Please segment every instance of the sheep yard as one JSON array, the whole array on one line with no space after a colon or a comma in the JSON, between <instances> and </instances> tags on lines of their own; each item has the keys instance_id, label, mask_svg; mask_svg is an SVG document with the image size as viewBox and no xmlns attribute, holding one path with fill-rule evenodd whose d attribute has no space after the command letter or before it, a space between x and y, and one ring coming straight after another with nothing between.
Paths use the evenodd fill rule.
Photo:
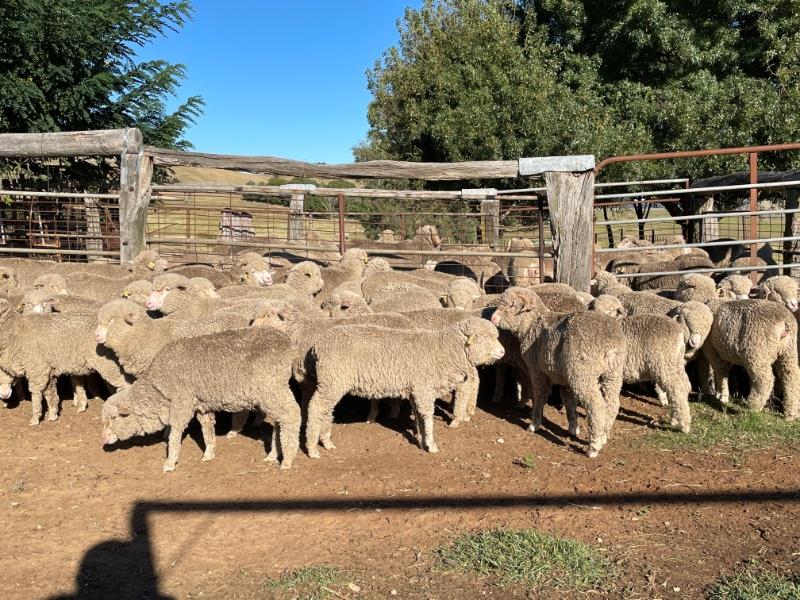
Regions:
<instances>
[{"instance_id":1,"label":"sheep yard","mask_svg":"<svg viewBox=\"0 0 800 600\"><path fill-rule=\"evenodd\" d=\"M249 428L235 440L219 439L215 461L202 462L198 427L190 429L179 470L161 474L164 444L160 434L106 451L100 445L100 403L92 403L86 414L77 414L66 401L59 421L28 428L27 402L0 412L0 447L3 530L0 546L6 565L0 577L4 598L170 597L175 598L439 598L486 597L542 598L589 597L585 591L500 582L500 578L453 570L435 554L462 533L532 529L592 545L612 562L615 573L592 596L622 598L703 598L719 576L732 574L747 560L774 572L797 571L800 546L798 480L797 426L772 439L732 429L720 440L710 435L717 420L728 420L715 405L692 404L696 424L688 442L658 425L662 409L638 396L624 395L612 442L596 460L588 459L566 434L566 417L549 406L544 430L534 435L525 430L523 411L490 405L484 393L474 420L448 430L444 412L436 411L440 454L424 454L409 438L411 424L406 411L396 423L382 414L377 424L365 424L367 402L349 398L337 409L334 433L338 449L324 453L318 462L300 454L291 470L283 472L262 461L265 426ZM757 415L771 431L780 419L769 415ZM228 425L220 419L216 433L224 435Z\"/></svg>"}]
</instances>

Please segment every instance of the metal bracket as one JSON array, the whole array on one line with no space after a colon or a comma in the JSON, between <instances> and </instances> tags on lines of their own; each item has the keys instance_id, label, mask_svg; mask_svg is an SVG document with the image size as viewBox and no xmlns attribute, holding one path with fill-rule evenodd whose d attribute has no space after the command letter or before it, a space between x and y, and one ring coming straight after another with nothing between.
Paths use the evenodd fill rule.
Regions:
<instances>
[{"instance_id":1,"label":"metal bracket","mask_svg":"<svg viewBox=\"0 0 800 600\"><path fill-rule=\"evenodd\" d=\"M521 158L518 162L518 170L520 176L529 176L540 175L546 172L584 172L594 170L595 166L595 159L594 155L575 155L573 156L561 156L541 157Z\"/></svg>"}]
</instances>

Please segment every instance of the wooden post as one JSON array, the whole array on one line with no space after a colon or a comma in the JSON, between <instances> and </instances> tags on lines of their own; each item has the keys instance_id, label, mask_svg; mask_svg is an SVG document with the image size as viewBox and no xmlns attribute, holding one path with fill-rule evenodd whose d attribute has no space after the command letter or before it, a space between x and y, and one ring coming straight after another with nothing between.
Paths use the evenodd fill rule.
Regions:
<instances>
[{"instance_id":1,"label":"wooden post","mask_svg":"<svg viewBox=\"0 0 800 600\"><path fill-rule=\"evenodd\" d=\"M493 250L497 250L500 245L500 201L495 198L481 200L481 211L483 226L483 243L488 244Z\"/></svg>"},{"instance_id":2,"label":"wooden post","mask_svg":"<svg viewBox=\"0 0 800 600\"><path fill-rule=\"evenodd\" d=\"M800 241L796 240L788 240L783 242L783 263L786 264L800 261ZM784 237L800 237L800 220L795 212L790 212L785 214ZM800 189L794 188L786 190L787 197L786 204L786 209L789 210L800 208ZM787 275L795 277L800 277L800 268L783 268L783 275Z\"/></svg>"},{"instance_id":3,"label":"wooden post","mask_svg":"<svg viewBox=\"0 0 800 600\"><path fill-rule=\"evenodd\" d=\"M141 133L138 129L126 129L123 141L123 149L120 159L120 198L119 203L120 225L120 241L121 263L126 264L146 248L145 240L147 212L151 194L153 167L152 157L145 156Z\"/></svg>"},{"instance_id":4,"label":"wooden post","mask_svg":"<svg viewBox=\"0 0 800 600\"><path fill-rule=\"evenodd\" d=\"M701 241L704 242L708 242L719 239L719 217L711 216L702 220ZM706 198L703 204L699 207L698 213L701 214L714 211L714 205L715 199L713 195L706 197Z\"/></svg>"},{"instance_id":5,"label":"wooden post","mask_svg":"<svg viewBox=\"0 0 800 600\"><path fill-rule=\"evenodd\" d=\"M553 252L555 260L555 282L565 283L580 291L588 291L590 279L593 273L592 257L593 253L594 171L579 172L546 172L545 176L551 229L553 240Z\"/></svg>"},{"instance_id":6,"label":"wooden post","mask_svg":"<svg viewBox=\"0 0 800 600\"><path fill-rule=\"evenodd\" d=\"M103 251L102 231L100 223L100 216L97 198L84 198L84 214L87 238L85 240L85 249L88 251ZM89 254L87 257L88 262L106 261L102 256Z\"/></svg>"},{"instance_id":7,"label":"wooden post","mask_svg":"<svg viewBox=\"0 0 800 600\"><path fill-rule=\"evenodd\" d=\"M289 241L306 240L304 204L305 192L313 192L317 187L313 184L286 184L279 186L283 189L289 190L295 192L290 195L290 208L287 227L288 232L287 236Z\"/></svg>"}]
</instances>

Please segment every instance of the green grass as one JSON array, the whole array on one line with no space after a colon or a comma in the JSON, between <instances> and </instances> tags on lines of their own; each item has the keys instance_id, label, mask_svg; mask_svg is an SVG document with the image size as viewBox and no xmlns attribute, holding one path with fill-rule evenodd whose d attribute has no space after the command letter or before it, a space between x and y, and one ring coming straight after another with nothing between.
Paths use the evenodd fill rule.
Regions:
<instances>
[{"instance_id":1,"label":"green grass","mask_svg":"<svg viewBox=\"0 0 800 600\"><path fill-rule=\"evenodd\" d=\"M690 433L686 434L676 431L660 431L647 434L644 439L645 443L664 449L705 449L723 445L738 451L778 445L788 445L800 443L800 422L788 422L782 416L769 412L755 412L732 403L724 412L700 402L696 402L691 405L693 419Z\"/></svg>"},{"instance_id":2,"label":"green grass","mask_svg":"<svg viewBox=\"0 0 800 600\"><path fill-rule=\"evenodd\" d=\"M797 600L800 596L800 576L790 576L782 575L759 568L757 564L751 564L739 570L731 576L721 577L713 586L708 596L709 600Z\"/></svg>"},{"instance_id":3,"label":"green grass","mask_svg":"<svg viewBox=\"0 0 800 600\"><path fill-rule=\"evenodd\" d=\"M598 549L570 539L559 538L533 530L511 531L499 529L480 533L461 535L448 546L439 548L436 552L439 563L443 569L493 578L502 586L513 584L523 584L540 588L567 588L577 590L585 590L601 588L617 575L617 570L611 561Z\"/></svg>"},{"instance_id":4,"label":"green grass","mask_svg":"<svg viewBox=\"0 0 800 600\"><path fill-rule=\"evenodd\" d=\"M337 568L321 565L304 567L299 569L283 573L281 577L268 579L265 585L266 589L276 593L278 598L290 598L300 600L322 600L335 596L331 591L335 587L345 585L348 580L347 574Z\"/></svg>"}]
</instances>

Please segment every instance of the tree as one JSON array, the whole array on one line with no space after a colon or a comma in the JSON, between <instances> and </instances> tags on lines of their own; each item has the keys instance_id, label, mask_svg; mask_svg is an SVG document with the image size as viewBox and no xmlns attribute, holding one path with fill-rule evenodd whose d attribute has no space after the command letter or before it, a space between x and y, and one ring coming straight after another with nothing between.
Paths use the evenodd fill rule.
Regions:
<instances>
[{"instance_id":1,"label":"tree","mask_svg":"<svg viewBox=\"0 0 800 600\"><path fill-rule=\"evenodd\" d=\"M202 98L191 96L173 112L167 112L166 103L186 75L184 65L158 60L136 62L136 51L166 32L180 29L192 13L191 0L165 2L153 0L4 0L0 4L0 132L43 132L131 127L139 127L147 144L183 149L192 146L183 137L187 128L201 112Z\"/></svg>"},{"instance_id":2,"label":"tree","mask_svg":"<svg viewBox=\"0 0 800 600\"><path fill-rule=\"evenodd\" d=\"M504 159L555 154L591 153L599 157L622 154L794 141L800 132L800 13L797 0L726 0L719 2L672 0L426 0L420 10L407 10L399 26L400 42L385 52L368 73L368 85L373 97L368 113L370 128L366 142L354 150L357 160L369 157L442 161ZM701 176L744 168L742 156L712 159L619 165L608 172L609 177ZM764 167L781 169L798 166L797 154L763 155Z\"/></svg>"}]
</instances>

